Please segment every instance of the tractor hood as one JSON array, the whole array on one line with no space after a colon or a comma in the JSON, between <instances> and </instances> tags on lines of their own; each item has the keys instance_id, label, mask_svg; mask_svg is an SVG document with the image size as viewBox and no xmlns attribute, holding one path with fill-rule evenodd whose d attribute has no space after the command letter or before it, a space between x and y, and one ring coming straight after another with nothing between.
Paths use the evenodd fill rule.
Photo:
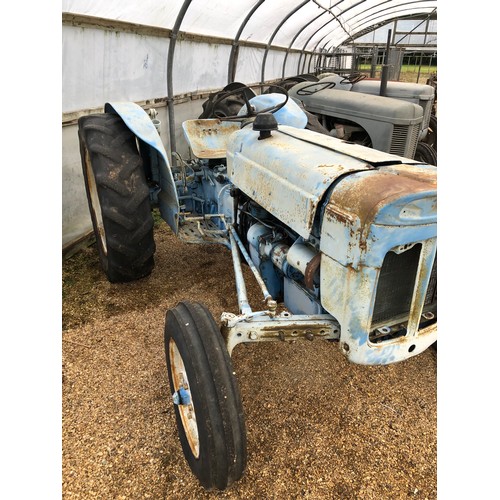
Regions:
<instances>
[{"instance_id":1,"label":"tractor hood","mask_svg":"<svg viewBox=\"0 0 500 500\"><path fill-rule=\"evenodd\" d=\"M433 99L435 92L433 87L429 85L420 84L405 82L400 82L388 81L386 89L385 96L389 98L424 101ZM378 80L363 80L353 84L351 91L353 92L364 93L374 95L378 95L379 94L381 82Z\"/></svg>"},{"instance_id":2,"label":"tractor hood","mask_svg":"<svg viewBox=\"0 0 500 500\"><path fill-rule=\"evenodd\" d=\"M232 134L227 141L227 157L228 175L234 185L303 237L308 238L311 232L317 208L325 193L335 180L349 173L373 170L380 166L417 163L412 160L385 153L307 130L303 130L282 125L269 137L259 141L259 133L248 126Z\"/></svg>"},{"instance_id":3,"label":"tractor hood","mask_svg":"<svg viewBox=\"0 0 500 500\"><path fill-rule=\"evenodd\" d=\"M336 116L340 114L354 118L372 119L375 115L379 121L402 125L418 124L422 121L423 112L421 107L413 103L392 98L344 90L325 88L324 84L329 82L325 79L315 84L308 82L298 84L292 87L289 92L290 96L301 101L309 112Z\"/></svg>"}]
</instances>

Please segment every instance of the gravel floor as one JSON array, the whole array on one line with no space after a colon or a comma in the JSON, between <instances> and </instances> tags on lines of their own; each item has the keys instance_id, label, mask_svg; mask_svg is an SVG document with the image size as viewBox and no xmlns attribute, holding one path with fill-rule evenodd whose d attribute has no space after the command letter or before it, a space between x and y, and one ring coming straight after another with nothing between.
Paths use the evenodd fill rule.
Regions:
<instances>
[{"instance_id":1,"label":"gravel floor","mask_svg":"<svg viewBox=\"0 0 500 500\"><path fill-rule=\"evenodd\" d=\"M130 284L110 284L100 271L96 248L90 246L63 263L63 377L62 426L63 448L62 490L64 499L203 499L207 498L286 499L383 499L414 498L437 498L436 385L436 357L432 349L403 363L382 367L366 367L349 364L342 356L336 343L323 341L242 345L235 348L232 356L241 391L247 426L248 464L244 477L224 492L205 492L191 473L181 451L167 379L163 341L165 312L182 299L204 302L218 320L222 311L238 312L230 251L220 246L190 245L178 241L163 222L156 227L156 266L150 277ZM244 269L252 306L260 310L260 293L248 269Z\"/></svg>"}]
</instances>

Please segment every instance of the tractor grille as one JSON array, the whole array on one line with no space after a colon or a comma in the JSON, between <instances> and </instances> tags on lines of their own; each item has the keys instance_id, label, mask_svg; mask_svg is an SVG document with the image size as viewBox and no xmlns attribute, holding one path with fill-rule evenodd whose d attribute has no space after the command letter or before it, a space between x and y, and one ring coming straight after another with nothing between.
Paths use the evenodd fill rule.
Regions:
<instances>
[{"instance_id":1,"label":"tractor grille","mask_svg":"<svg viewBox=\"0 0 500 500\"><path fill-rule=\"evenodd\" d=\"M413 294L421 250L421 243L402 253L398 254L392 251L387 253L380 271L372 320L372 325L390 323L396 318L403 320L408 318Z\"/></svg>"},{"instance_id":2,"label":"tractor grille","mask_svg":"<svg viewBox=\"0 0 500 500\"><path fill-rule=\"evenodd\" d=\"M433 105L433 99L428 99L430 100L419 100L419 104L423 109L423 120L421 126L421 130L425 130L429 127L430 119L431 114Z\"/></svg>"},{"instance_id":3,"label":"tractor grille","mask_svg":"<svg viewBox=\"0 0 500 500\"><path fill-rule=\"evenodd\" d=\"M436 312L437 306L437 255L433 264L433 266L425 299L424 306L424 311L431 311Z\"/></svg>"},{"instance_id":4,"label":"tractor grille","mask_svg":"<svg viewBox=\"0 0 500 500\"><path fill-rule=\"evenodd\" d=\"M419 132L420 130L419 125L394 125L390 150L390 154L394 154L408 158L413 158L415 154L416 150Z\"/></svg>"}]
</instances>

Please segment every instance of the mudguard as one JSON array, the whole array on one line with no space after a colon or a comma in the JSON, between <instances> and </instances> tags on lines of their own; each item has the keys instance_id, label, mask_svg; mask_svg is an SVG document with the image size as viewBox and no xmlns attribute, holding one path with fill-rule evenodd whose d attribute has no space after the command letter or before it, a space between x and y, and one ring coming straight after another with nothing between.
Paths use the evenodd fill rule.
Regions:
<instances>
[{"instance_id":1,"label":"mudguard","mask_svg":"<svg viewBox=\"0 0 500 500\"><path fill-rule=\"evenodd\" d=\"M174 181L166 151L157 130L148 115L143 108L132 102L109 102L105 104L104 109L106 113L111 113L118 114L130 130L139 138L158 153L158 159L160 175L160 184L161 190L158 196L161 215L171 228L176 235L178 233L179 203Z\"/></svg>"}]
</instances>

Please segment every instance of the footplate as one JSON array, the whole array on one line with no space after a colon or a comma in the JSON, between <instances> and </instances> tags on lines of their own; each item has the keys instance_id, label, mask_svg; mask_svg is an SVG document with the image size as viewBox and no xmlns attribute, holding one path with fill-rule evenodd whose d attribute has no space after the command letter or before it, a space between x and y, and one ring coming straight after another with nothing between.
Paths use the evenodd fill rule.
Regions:
<instances>
[{"instance_id":1,"label":"footplate","mask_svg":"<svg viewBox=\"0 0 500 500\"><path fill-rule=\"evenodd\" d=\"M189 243L216 243L228 246L229 242L227 230L221 230L217 224L212 219L220 216L215 214L198 217L186 217L182 219L179 225L179 229L178 236L180 240Z\"/></svg>"}]
</instances>

